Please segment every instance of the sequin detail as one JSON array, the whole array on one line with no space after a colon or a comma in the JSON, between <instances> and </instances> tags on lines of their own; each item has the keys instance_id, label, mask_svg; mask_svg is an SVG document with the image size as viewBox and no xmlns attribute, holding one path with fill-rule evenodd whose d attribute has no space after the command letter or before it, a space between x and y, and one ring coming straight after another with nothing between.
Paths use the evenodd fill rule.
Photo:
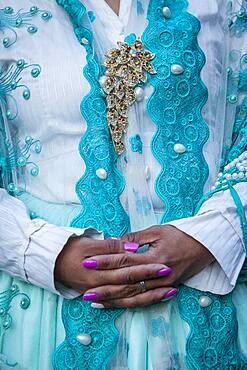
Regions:
<instances>
[{"instance_id":1,"label":"sequin detail","mask_svg":"<svg viewBox=\"0 0 247 370\"><path fill-rule=\"evenodd\" d=\"M33 5L28 11L24 11L21 9L15 13L13 7L7 6L0 10L0 31L2 31L4 35L2 42L4 47L7 48L14 44L17 40L18 36L16 30L21 27L25 27L30 34L35 34L38 30L37 26L32 23L30 23L35 16L39 15L43 21L48 21L52 16L51 12L44 10L39 9L37 6Z\"/></svg>"}]
</instances>

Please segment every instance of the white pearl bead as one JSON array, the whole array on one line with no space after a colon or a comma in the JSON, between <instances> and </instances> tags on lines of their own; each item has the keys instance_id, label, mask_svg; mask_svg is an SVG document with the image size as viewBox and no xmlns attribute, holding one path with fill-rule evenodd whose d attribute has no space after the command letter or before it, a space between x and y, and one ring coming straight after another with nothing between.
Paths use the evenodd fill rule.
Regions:
<instances>
[{"instance_id":1,"label":"white pearl bead","mask_svg":"<svg viewBox=\"0 0 247 370\"><path fill-rule=\"evenodd\" d=\"M169 8L170 7L163 7L163 9L162 9L164 17L168 19L169 18L171 17L171 12Z\"/></svg>"},{"instance_id":2,"label":"white pearl bead","mask_svg":"<svg viewBox=\"0 0 247 370\"><path fill-rule=\"evenodd\" d=\"M225 176L227 180L231 180L231 176L232 178L231 174L226 174Z\"/></svg>"},{"instance_id":3,"label":"white pearl bead","mask_svg":"<svg viewBox=\"0 0 247 370\"><path fill-rule=\"evenodd\" d=\"M236 157L233 161L234 164L237 164L239 161L238 157L237 159Z\"/></svg>"},{"instance_id":4,"label":"white pearl bead","mask_svg":"<svg viewBox=\"0 0 247 370\"><path fill-rule=\"evenodd\" d=\"M174 147L174 151L179 154L182 154L186 152L186 148L183 144L177 143L179 144L175 144Z\"/></svg>"},{"instance_id":5,"label":"white pearl bead","mask_svg":"<svg viewBox=\"0 0 247 370\"><path fill-rule=\"evenodd\" d=\"M247 160L243 160L245 161L242 161L242 166L247 167Z\"/></svg>"},{"instance_id":6,"label":"white pearl bead","mask_svg":"<svg viewBox=\"0 0 247 370\"><path fill-rule=\"evenodd\" d=\"M239 179L243 179L245 176L243 172L240 172L238 175Z\"/></svg>"},{"instance_id":7,"label":"white pearl bead","mask_svg":"<svg viewBox=\"0 0 247 370\"><path fill-rule=\"evenodd\" d=\"M96 170L96 174L100 179L105 180L107 177L107 171L105 169L101 168L100 168Z\"/></svg>"},{"instance_id":8,"label":"white pearl bead","mask_svg":"<svg viewBox=\"0 0 247 370\"><path fill-rule=\"evenodd\" d=\"M87 346L90 345L91 341L92 343L92 339L90 335L86 334L78 334L80 335L76 335L78 336L76 337L78 341L79 342L83 345Z\"/></svg>"},{"instance_id":9,"label":"white pearl bead","mask_svg":"<svg viewBox=\"0 0 247 370\"><path fill-rule=\"evenodd\" d=\"M141 101L144 99L144 89L140 87L136 87L134 90L135 96L136 101L140 102Z\"/></svg>"},{"instance_id":10,"label":"white pearl bead","mask_svg":"<svg viewBox=\"0 0 247 370\"><path fill-rule=\"evenodd\" d=\"M82 44L88 45L89 43L88 39L84 38L81 39Z\"/></svg>"},{"instance_id":11,"label":"white pearl bead","mask_svg":"<svg viewBox=\"0 0 247 370\"><path fill-rule=\"evenodd\" d=\"M146 180L149 180L151 176L151 174L150 167L148 166L146 166L145 170Z\"/></svg>"},{"instance_id":12,"label":"white pearl bead","mask_svg":"<svg viewBox=\"0 0 247 370\"><path fill-rule=\"evenodd\" d=\"M200 297L199 301L199 305L202 307L207 307L211 305L212 303L212 299L210 297L206 296L201 296L203 297Z\"/></svg>"},{"instance_id":13,"label":"white pearl bead","mask_svg":"<svg viewBox=\"0 0 247 370\"><path fill-rule=\"evenodd\" d=\"M236 180L238 178L238 174L237 173L233 173L232 176L232 178Z\"/></svg>"},{"instance_id":14,"label":"white pearl bead","mask_svg":"<svg viewBox=\"0 0 247 370\"><path fill-rule=\"evenodd\" d=\"M225 166L224 169L224 170L228 171L230 168L229 164Z\"/></svg>"},{"instance_id":15,"label":"white pearl bead","mask_svg":"<svg viewBox=\"0 0 247 370\"><path fill-rule=\"evenodd\" d=\"M95 309L104 309L105 308L104 305L99 303L93 302L92 304L91 302L91 307Z\"/></svg>"},{"instance_id":16,"label":"white pearl bead","mask_svg":"<svg viewBox=\"0 0 247 370\"><path fill-rule=\"evenodd\" d=\"M107 76L104 75L100 77L99 82L101 86L101 87L105 87L104 86L107 80Z\"/></svg>"},{"instance_id":17,"label":"white pearl bead","mask_svg":"<svg viewBox=\"0 0 247 370\"><path fill-rule=\"evenodd\" d=\"M239 157L239 159L240 161L245 159L245 153L242 153Z\"/></svg>"},{"instance_id":18,"label":"white pearl bead","mask_svg":"<svg viewBox=\"0 0 247 370\"><path fill-rule=\"evenodd\" d=\"M172 74L177 75L182 74L184 72L184 68L180 65L178 64L175 64L171 65L171 70Z\"/></svg>"},{"instance_id":19,"label":"white pearl bead","mask_svg":"<svg viewBox=\"0 0 247 370\"><path fill-rule=\"evenodd\" d=\"M218 180L215 184L216 187L220 185L221 184Z\"/></svg>"}]
</instances>

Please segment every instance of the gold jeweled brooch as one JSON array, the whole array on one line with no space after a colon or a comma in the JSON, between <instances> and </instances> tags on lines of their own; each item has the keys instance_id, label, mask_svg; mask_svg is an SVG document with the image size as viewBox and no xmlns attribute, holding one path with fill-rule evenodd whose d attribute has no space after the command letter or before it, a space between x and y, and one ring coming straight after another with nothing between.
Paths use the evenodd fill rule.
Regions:
<instances>
[{"instance_id":1,"label":"gold jeweled brooch","mask_svg":"<svg viewBox=\"0 0 247 370\"><path fill-rule=\"evenodd\" d=\"M120 155L124 152L124 145L122 141L123 134L126 133L128 125L128 109L136 100L140 100L140 89L139 84L147 82L147 73L152 74L156 73L154 67L149 63L156 55L145 49L144 45L140 39L137 39L130 45L124 42L117 42L118 48L114 48L108 51L103 65L106 67L106 74L100 78L100 83L106 95L107 105L107 120L111 135L117 154Z\"/></svg>"}]
</instances>

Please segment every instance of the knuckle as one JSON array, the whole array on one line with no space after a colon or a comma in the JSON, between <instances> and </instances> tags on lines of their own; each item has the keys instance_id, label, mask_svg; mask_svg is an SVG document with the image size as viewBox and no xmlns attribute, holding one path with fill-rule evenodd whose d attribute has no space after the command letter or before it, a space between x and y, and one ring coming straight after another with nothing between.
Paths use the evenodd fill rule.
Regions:
<instances>
[{"instance_id":1,"label":"knuckle","mask_svg":"<svg viewBox=\"0 0 247 370\"><path fill-rule=\"evenodd\" d=\"M116 253L117 243L117 241L113 239L114 240L108 240L107 245L109 253L112 254Z\"/></svg>"},{"instance_id":2,"label":"knuckle","mask_svg":"<svg viewBox=\"0 0 247 370\"><path fill-rule=\"evenodd\" d=\"M107 299L111 298L112 295L110 289L104 289L99 295L102 300L109 300Z\"/></svg>"},{"instance_id":3,"label":"knuckle","mask_svg":"<svg viewBox=\"0 0 247 370\"><path fill-rule=\"evenodd\" d=\"M129 255L127 254L122 254L119 258L118 263L119 267L124 267L129 265Z\"/></svg>"},{"instance_id":4,"label":"knuckle","mask_svg":"<svg viewBox=\"0 0 247 370\"><path fill-rule=\"evenodd\" d=\"M127 284L133 284L135 282L135 278L132 272L131 273L131 269L128 269L126 272L125 276L125 280Z\"/></svg>"},{"instance_id":5,"label":"knuckle","mask_svg":"<svg viewBox=\"0 0 247 370\"><path fill-rule=\"evenodd\" d=\"M128 233L130 234L126 235L129 242L135 242L136 237L136 233Z\"/></svg>"}]
</instances>

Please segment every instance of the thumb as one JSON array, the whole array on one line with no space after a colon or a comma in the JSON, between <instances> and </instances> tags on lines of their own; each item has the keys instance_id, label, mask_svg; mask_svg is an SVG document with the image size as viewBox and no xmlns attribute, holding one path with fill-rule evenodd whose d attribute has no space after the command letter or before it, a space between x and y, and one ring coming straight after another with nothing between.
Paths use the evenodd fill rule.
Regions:
<instances>
[{"instance_id":1,"label":"thumb","mask_svg":"<svg viewBox=\"0 0 247 370\"><path fill-rule=\"evenodd\" d=\"M158 239L159 239L159 227L154 226L140 231L134 232L129 233L123 236L122 239L124 241L136 243L140 245L143 245L152 243Z\"/></svg>"}]
</instances>

